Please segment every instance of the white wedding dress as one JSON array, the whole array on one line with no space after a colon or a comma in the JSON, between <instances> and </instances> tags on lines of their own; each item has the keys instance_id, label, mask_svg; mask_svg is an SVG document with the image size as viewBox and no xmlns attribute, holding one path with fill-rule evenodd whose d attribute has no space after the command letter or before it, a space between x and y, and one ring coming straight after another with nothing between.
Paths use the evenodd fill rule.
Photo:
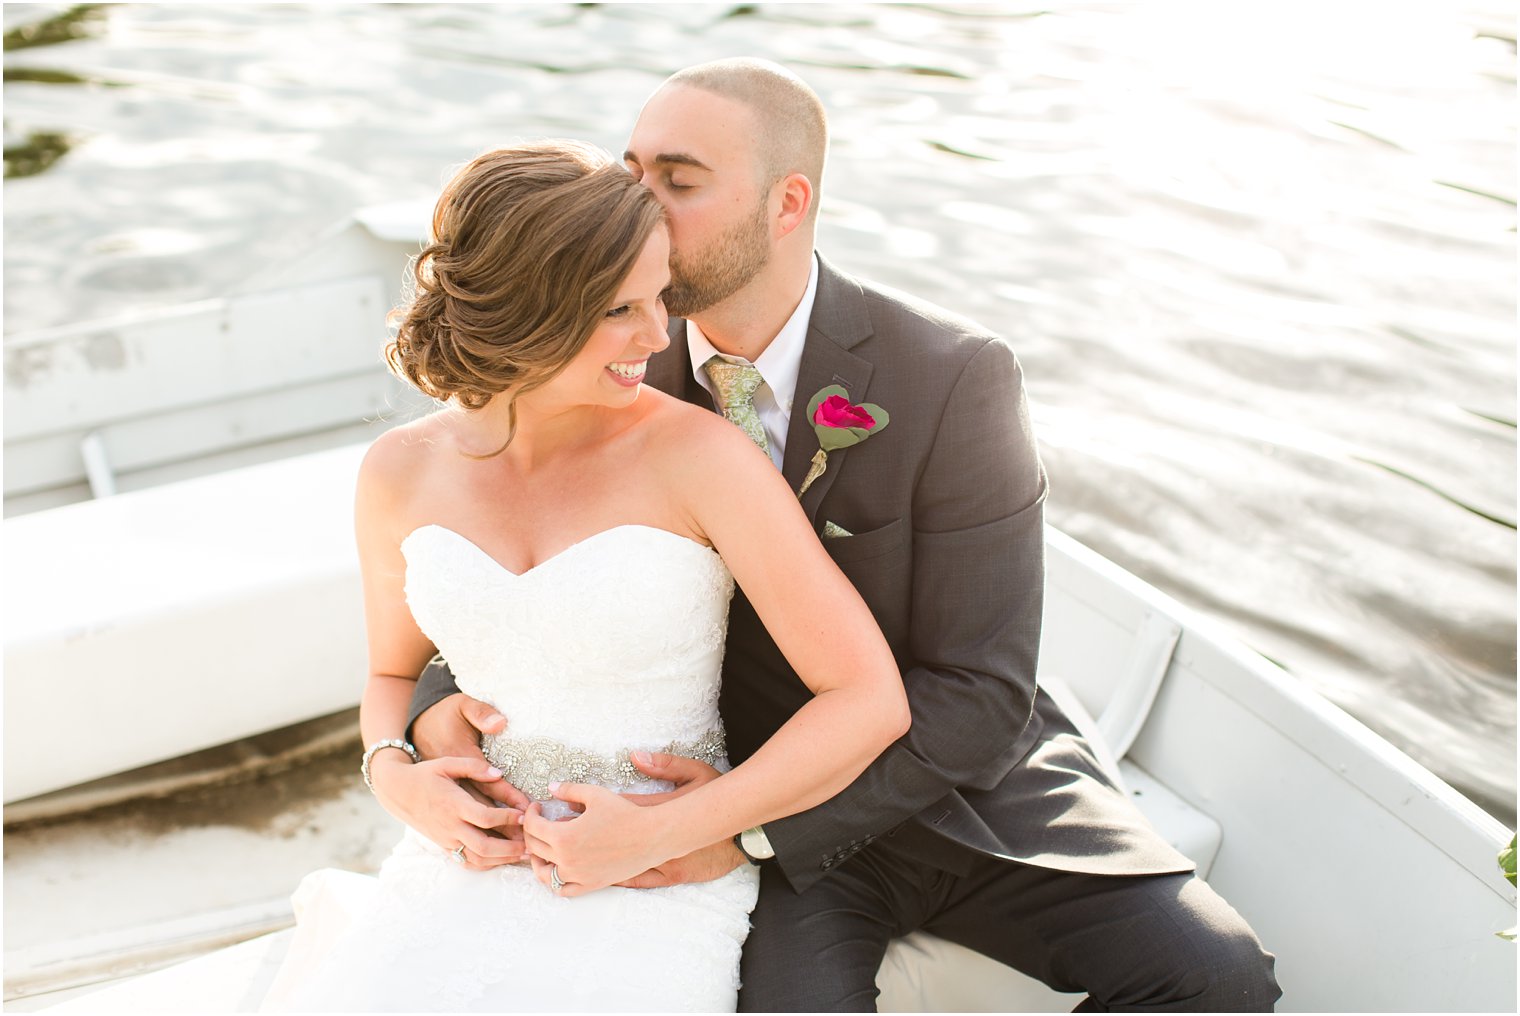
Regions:
<instances>
[{"instance_id":1,"label":"white wedding dress","mask_svg":"<svg viewBox=\"0 0 1520 1016\"><path fill-rule=\"evenodd\" d=\"M637 774L627 763L628 750L671 751L725 765L717 703L732 578L716 551L663 529L625 524L590 537L520 575L510 572L465 538L446 528L427 524L404 540L407 601L420 627L447 658L462 691L494 705L510 719L506 735L487 744L487 755L529 796L545 797L550 779L596 783L632 794L670 788ZM408 829L375 878L327 870L308 875L295 895L299 925L291 950L264 1004L268 1011L535 1011L734 1010L740 955L759 878L748 864L717 881L650 890L606 889L573 899L556 898L525 865L470 872L421 835Z\"/></svg>"}]
</instances>

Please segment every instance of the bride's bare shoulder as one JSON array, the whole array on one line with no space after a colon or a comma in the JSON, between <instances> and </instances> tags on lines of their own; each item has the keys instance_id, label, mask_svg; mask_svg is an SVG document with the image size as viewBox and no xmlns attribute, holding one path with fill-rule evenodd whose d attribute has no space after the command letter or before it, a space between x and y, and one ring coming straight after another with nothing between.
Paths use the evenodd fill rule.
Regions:
<instances>
[{"instance_id":1,"label":"bride's bare shoulder","mask_svg":"<svg viewBox=\"0 0 1520 1016\"><path fill-rule=\"evenodd\" d=\"M367 451L360 467L359 480L361 492L367 490L378 493L415 484L419 474L438 458L440 450L450 445L453 439L447 424L448 409L435 412L395 426L378 436Z\"/></svg>"},{"instance_id":2,"label":"bride's bare shoulder","mask_svg":"<svg viewBox=\"0 0 1520 1016\"><path fill-rule=\"evenodd\" d=\"M649 420L658 458L669 467L685 473L694 471L711 482L715 475L728 472L736 460L741 463L751 457L769 464L769 460L740 429L716 413L656 391L661 401L658 412L651 414Z\"/></svg>"}]
</instances>

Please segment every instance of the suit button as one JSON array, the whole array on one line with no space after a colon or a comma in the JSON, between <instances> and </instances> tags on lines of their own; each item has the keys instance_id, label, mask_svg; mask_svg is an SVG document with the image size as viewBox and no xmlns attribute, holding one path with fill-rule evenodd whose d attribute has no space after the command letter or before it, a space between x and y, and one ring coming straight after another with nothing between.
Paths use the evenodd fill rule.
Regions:
<instances>
[{"instance_id":1,"label":"suit button","mask_svg":"<svg viewBox=\"0 0 1520 1016\"><path fill-rule=\"evenodd\" d=\"M833 858L826 858L821 863L821 869L827 871L833 866L835 862Z\"/></svg>"}]
</instances>

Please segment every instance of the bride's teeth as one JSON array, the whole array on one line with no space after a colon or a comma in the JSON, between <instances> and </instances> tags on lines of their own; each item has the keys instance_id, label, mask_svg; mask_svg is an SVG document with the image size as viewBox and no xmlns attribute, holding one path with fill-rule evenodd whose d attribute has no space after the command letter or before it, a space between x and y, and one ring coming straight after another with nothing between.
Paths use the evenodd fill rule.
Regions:
<instances>
[{"instance_id":1,"label":"bride's teeth","mask_svg":"<svg viewBox=\"0 0 1520 1016\"><path fill-rule=\"evenodd\" d=\"M633 363L635 364L614 363L608 365L608 369L619 376L627 380L633 380L642 376L645 371L645 362Z\"/></svg>"}]
</instances>

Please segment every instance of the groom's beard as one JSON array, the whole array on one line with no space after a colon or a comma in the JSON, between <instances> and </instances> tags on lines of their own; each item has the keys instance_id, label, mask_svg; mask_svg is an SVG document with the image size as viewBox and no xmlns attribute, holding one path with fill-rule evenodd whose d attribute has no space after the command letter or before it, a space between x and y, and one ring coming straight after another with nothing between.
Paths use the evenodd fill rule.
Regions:
<instances>
[{"instance_id":1,"label":"groom's beard","mask_svg":"<svg viewBox=\"0 0 1520 1016\"><path fill-rule=\"evenodd\" d=\"M762 199L749 219L736 224L704 248L672 250L670 258L671 283L664 296L665 307L670 315L686 318L703 311L726 299L752 281L767 265L771 254L767 228L766 203Z\"/></svg>"}]
</instances>

